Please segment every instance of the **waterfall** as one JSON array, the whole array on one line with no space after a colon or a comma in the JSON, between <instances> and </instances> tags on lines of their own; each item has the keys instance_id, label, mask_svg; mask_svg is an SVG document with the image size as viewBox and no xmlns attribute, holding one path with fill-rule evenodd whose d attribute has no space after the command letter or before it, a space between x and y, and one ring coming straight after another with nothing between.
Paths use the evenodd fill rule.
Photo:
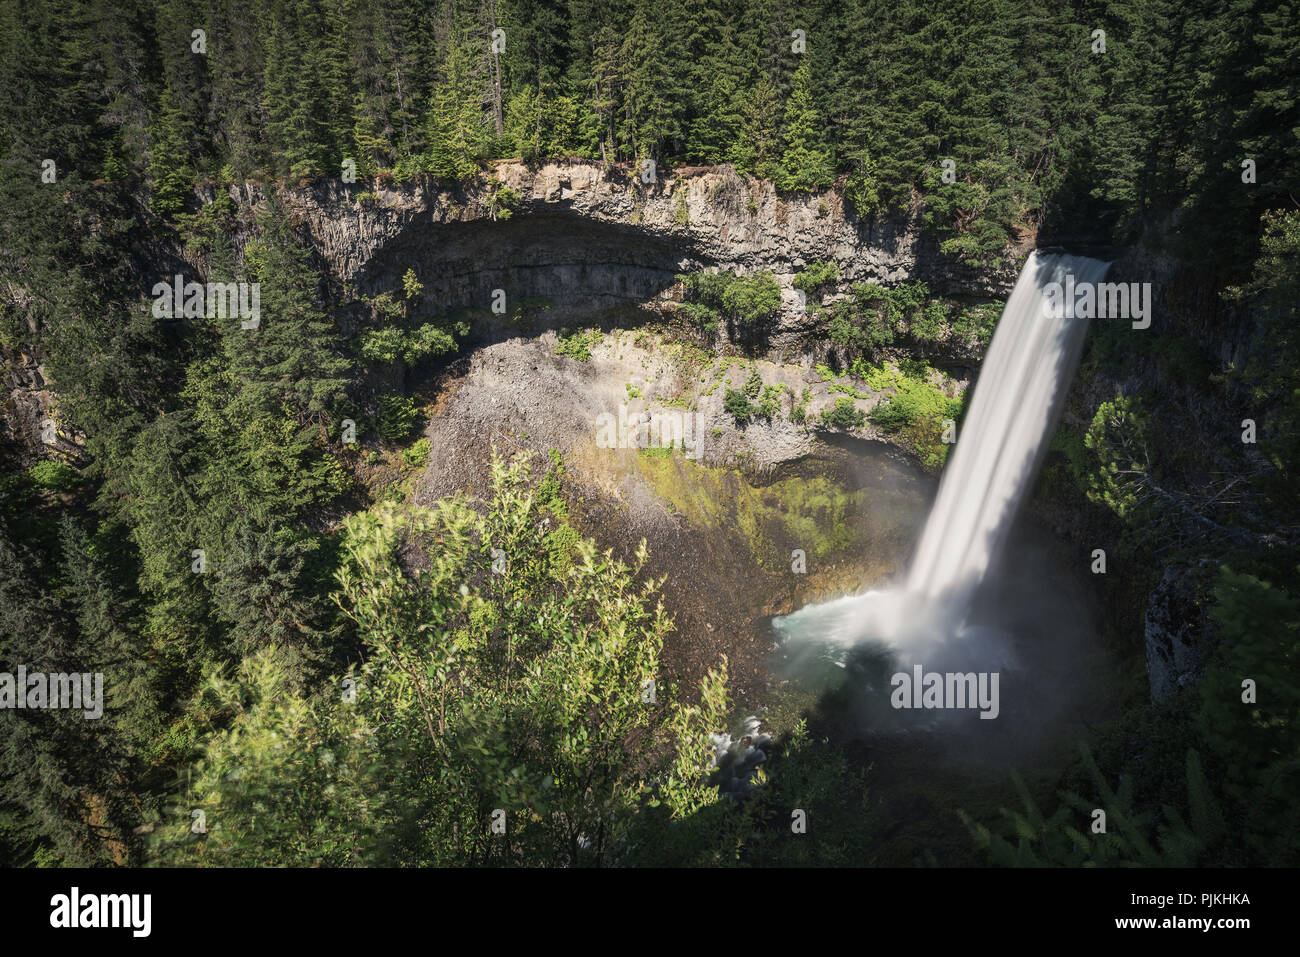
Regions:
<instances>
[{"instance_id":1,"label":"waterfall","mask_svg":"<svg viewBox=\"0 0 1300 957\"><path fill-rule=\"evenodd\" d=\"M1035 475L1078 362L1088 320L1076 317L1067 293L1065 309L1050 309L1044 290L1053 282L1068 290L1101 282L1110 264L1088 257L1032 252L1003 311L980 372L973 397L902 588L886 592L874 591L805 607L772 623L786 639L799 638L833 644L853 644L869 638L915 648L952 637L960 630L974 592L998 560L1020 504Z\"/></svg>"}]
</instances>

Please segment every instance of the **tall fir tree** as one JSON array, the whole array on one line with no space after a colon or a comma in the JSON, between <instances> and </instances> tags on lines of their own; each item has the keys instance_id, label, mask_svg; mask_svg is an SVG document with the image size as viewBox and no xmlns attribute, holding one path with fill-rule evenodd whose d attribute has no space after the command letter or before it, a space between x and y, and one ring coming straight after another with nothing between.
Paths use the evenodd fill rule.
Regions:
<instances>
[{"instance_id":1,"label":"tall fir tree","mask_svg":"<svg viewBox=\"0 0 1300 957\"><path fill-rule=\"evenodd\" d=\"M778 170L777 183L780 189L810 191L825 188L835 180L835 169L832 157L822 135L825 126L814 99L812 64L811 58L805 58L795 74L793 88L786 106L784 135L785 147Z\"/></svg>"}]
</instances>

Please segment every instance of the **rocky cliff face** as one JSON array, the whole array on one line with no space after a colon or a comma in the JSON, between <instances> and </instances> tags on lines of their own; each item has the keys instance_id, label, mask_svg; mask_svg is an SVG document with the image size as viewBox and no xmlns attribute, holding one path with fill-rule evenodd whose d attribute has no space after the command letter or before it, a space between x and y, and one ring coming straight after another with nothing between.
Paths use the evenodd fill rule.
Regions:
<instances>
[{"instance_id":1,"label":"rocky cliff face","mask_svg":"<svg viewBox=\"0 0 1300 957\"><path fill-rule=\"evenodd\" d=\"M414 267L425 285L427 302L487 307L498 288L511 300L549 299L559 317L624 304L653 305L674 298L675 273L713 267L744 273L765 269L777 274L787 306L771 337L772 346L787 351L812 329L813 319L799 311L792 279L810 261L831 259L838 264L843 286L872 279L888 283L921 277L943 295L1004 295L1015 281L1014 263L997 272L972 270L943 255L914 221L858 220L837 192L780 197L770 183L743 179L729 167L680 169L647 184L633 171L581 161L548 163L535 169L518 162L501 161L493 172L466 186L447 187L428 181L370 190L334 182L286 193L282 198L308 232L334 282L358 296L396 288L405 269ZM503 212L499 201L512 194L513 208Z\"/></svg>"},{"instance_id":2,"label":"rocky cliff face","mask_svg":"<svg viewBox=\"0 0 1300 957\"><path fill-rule=\"evenodd\" d=\"M47 386L43 371L36 357L20 349L3 349L3 393L0 420L0 446L6 457L25 467L34 463L39 456L38 452L46 443L42 443L41 424L49 415L53 397Z\"/></svg>"},{"instance_id":3,"label":"rocky cliff face","mask_svg":"<svg viewBox=\"0 0 1300 957\"><path fill-rule=\"evenodd\" d=\"M635 172L584 161L551 162L534 169L515 161L499 161L492 172L467 186L442 187L430 180L368 191L359 184L350 186L334 181L286 194L288 204L300 212L331 273L341 281L362 282L391 251L423 243L454 259L466 234L473 244L475 231L455 228L495 219L491 200L504 186L519 196L511 223L531 221L536 247L522 250L506 239L500 252L550 253L556 259L572 242L593 253L605 250L614 265L628 265L636 250L651 252L646 268L720 267L745 272L768 268L787 279L813 259L835 259L846 282L926 278L941 293L994 295L1008 292L1017 271L1012 265L996 272L968 269L940 253L935 242L922 236L916 221L858 220L837 191L779 197L771 183L740 178L730 167L685 168L644 183ZM480 244L473 251L487 254L476 260L486 268L511 260ZM584 231L592 231L600 242L584 242ZM598 265L603 256L591 255L587 265ZM494 232L509 224L497 222Z\"/></svg>"}]
</instances>

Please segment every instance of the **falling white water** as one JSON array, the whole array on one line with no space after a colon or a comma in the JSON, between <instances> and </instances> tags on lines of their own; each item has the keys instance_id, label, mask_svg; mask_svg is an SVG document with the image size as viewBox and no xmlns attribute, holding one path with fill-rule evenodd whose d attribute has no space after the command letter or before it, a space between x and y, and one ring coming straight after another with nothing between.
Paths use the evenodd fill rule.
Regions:
<instances>
[{"instance_id":1,"label":"falling white water","mask_svg":"<svg viewBox=\"0 0 1300 957\"><path fill-rule=\"evenodd\" d=\"M976 637L963 623L973 593L997 561L1021 501L1037 471L1047 441L1076 368L1087 320L1074 317L1069 307L1058 317L1045 307L1044 287L1056 281L1066 288L1102 281L1109 264L1085 256L1031 254L1005 307L980 372L974 395L902 589L886 592L873 591L806 607L772 622L782 637L849 646L869 638L918 651L958 635Z\"/></svg>"}]
</instances>

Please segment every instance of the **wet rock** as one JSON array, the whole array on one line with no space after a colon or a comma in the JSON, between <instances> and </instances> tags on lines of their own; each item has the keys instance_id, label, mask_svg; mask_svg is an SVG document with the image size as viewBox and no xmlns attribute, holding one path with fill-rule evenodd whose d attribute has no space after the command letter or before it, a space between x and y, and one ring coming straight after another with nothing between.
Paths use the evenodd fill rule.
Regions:
<instances>
[{"instance_id":1,"label":"wet rock","mask_svg":"<svg viewBox=\"0 0 1300 957\"><path fill-rule=\"evenodd\" d=\"M727 732L711 735L711 742L714 749L714 779L722 792L738 797L743 797L753 789L753 781L758 768L768 759L764 747L770 745L772 739L767 733L760 733L760 721L752 715L744 719L741 737L735 741Z\"/></svg>"}]
</instances>

